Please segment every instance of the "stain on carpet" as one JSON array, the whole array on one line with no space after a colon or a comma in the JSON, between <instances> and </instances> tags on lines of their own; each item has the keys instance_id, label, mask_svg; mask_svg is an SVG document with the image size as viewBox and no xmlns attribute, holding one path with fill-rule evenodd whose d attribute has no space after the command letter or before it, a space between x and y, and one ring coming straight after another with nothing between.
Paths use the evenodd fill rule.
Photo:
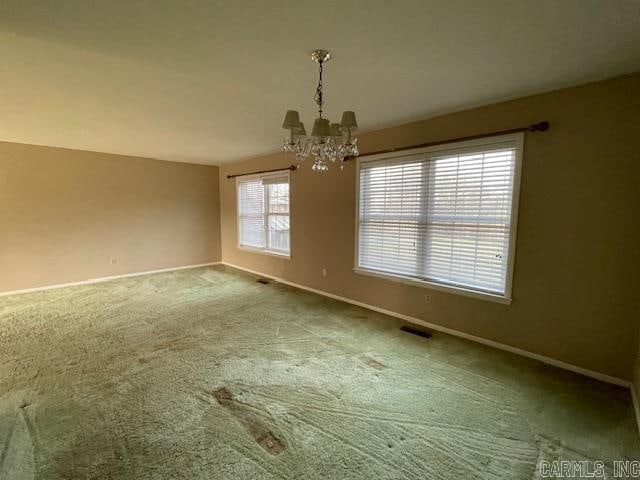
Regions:
<instances>
[{"instance_id":1,"label":"stain on carpet","mask_svg":"<svg viewBox=\"0 0 640 480\"><path fill-rule=\"evenodd\" d=\"M225 386L213 391L212 394L218 403L229 411L246 429L259 446L272 455L280 455L286 448L284 442L278 438L256 418L256 415L249 411L245 406L240 403L235 401L233 394Z\"/></svg>"},{"instance_id":2,"label":"stain on carpet","mask_svg":"<svg viewBox=\"0 0 640 480\"><path fill-rule=\"evenodd\" d=\"M257 443L265 450L273 455L277 455L281 453L285 450L285 446L276 438L269 432L265 432L256 439Z\"/></svg>"},{"instance_id":3,"label":"stain on carpet","mask_svg":"<svg viewBox=\"0 0 640 480\"><path fill-rule=\"evenodd\" d=\"M213 395L216 399L219 404L224 406L228 406L232 403L233 397L230 391L225 387L221 387L223 388L218 389L213 392Z\"/></svg>"},{"instance_id":4,"label":"stain on carpet","mask_svg":"<svg viewBox=\"0 0 640 480\"><path fill-rule=\"evenodd\" d=\"M383 370L387 368L387 366L385 365L373 358L368 356L364 356L362 357L361 357L363 362L369 366L377 370Z\"/></svg>"}]
</instances>

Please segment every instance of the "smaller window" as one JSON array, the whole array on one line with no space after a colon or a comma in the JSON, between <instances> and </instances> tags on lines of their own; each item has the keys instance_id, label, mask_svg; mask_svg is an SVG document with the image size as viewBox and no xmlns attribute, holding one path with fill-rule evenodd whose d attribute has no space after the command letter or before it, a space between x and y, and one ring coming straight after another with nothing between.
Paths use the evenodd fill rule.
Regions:
<instances>
[{"instance_id":1,"label":"smaller window","mask_svg":"<svg viewBox=\"0 0 640 480\"><path fill-rule=\"evenodd\" d=\"M290 223L289 200L289 172L263 176L242 177L237 179L238 230L238 247L286 256L290 256Z\"/></svg>"}]
</instances>

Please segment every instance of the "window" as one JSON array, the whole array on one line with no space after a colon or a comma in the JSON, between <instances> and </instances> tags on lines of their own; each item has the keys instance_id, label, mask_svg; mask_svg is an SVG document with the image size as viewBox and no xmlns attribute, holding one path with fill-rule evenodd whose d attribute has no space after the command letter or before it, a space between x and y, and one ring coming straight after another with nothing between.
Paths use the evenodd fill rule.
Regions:
<instances>
[{"instance_id":1,"label":"window","mask_svg":"<svg viewBox=\"0 0 640 480\"><path fill-rule=\"evenodd\" d=\"M238 215L238 241L239 247L280 255L289 256L290 250L289 182L289 172L272 175L245 177L239 177L237 181Z\"/></svg>"},{"instance_id":2,"label":"window","mask_svg":"<svg viewBox=\"0 0 640 480\"><path fill-rule=\"evenodd\" d=\"M359 161L358 234L355 271L415 282L434 288L505 302L510 302L512 268L515 245L515 230L520 164L523 136L519 134L427 148L381 156Z\"/></svg>"}]
</instances>

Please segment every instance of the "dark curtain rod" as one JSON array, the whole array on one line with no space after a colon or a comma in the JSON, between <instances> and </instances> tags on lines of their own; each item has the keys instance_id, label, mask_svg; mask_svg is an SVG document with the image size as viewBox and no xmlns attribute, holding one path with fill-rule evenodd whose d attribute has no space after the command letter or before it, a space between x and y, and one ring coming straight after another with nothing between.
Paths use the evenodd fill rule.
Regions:
<instances>
[{"instance_id":1,"label":"dark curtain rod","mask_svg":"<svg viewBox=\"0 0 640 480\"><path fill-rule=\"evenodd\" d=\"M500 136L510 134L522 132L543 132L549 130L550 124L547 120L524 127L516 128L508 130L498 131L438 141L408 146L370 152L359 155L361 157L387 153L397 152L440 145L445 144L496 136ZM258 171L240 174L227 175L227 179L243 176L289 170L294 172L297 168L296 165L290 165L289 167L277 169ZM357 157L346 157L345 161L352 160Z\"/></svg>"},{"instance_id":2,"label":"dark curtain rod","mask_svg":"<svg viewBox=\"0 0 640 480\"><path fill-rule=\"evenodd\" d=\"M550 124L547 120L524 127L511 129L462 137L408 146L370 152L360 154L359 157L381 154L397 152L446 144L489 137L498 136L522 132L543 132L549 130ZM357 157L347 157L344 161L352 160Z\"/></svg>"},{"instance_id":3,"label":"dark curtain rod","mask_svg":"<svg viewBox=\"0 0 640 480\"><path fill-rule=\"evenodd\" d=\"M283 168L274 169L268 170L257 171L246 173L239 174L227 175L227 179L229 179L242 176L254 175L259 174L276 172L289 170L290 171L294 171L298 168L297 167L296 165L290 165L290 166Z\"/></svg>"}]
</instances>

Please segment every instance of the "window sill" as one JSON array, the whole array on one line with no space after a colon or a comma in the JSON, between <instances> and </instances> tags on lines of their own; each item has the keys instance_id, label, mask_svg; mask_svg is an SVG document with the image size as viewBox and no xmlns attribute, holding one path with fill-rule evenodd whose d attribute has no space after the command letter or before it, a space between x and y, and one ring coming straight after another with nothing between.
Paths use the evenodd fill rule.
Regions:
<instances>
[{"instance_id":1,"label":"window sill","mask_svg":"<svg viewBox=\"0 0 640 480\"><path fill-rule=\"evenodd\" d=\"M507 305L511 304L512 299L510 297L478 291L431 282L423 280L415 279L389 273L372 270L357 267L353 269L355 273L384 279L396 282L430 289L469 297Z\"/></svg>"},{"instance_id":2,"label":"window sill","mask_svg":"<svg viewBox=\"0 0 640 480\"><path fill-rule=\"evenodd\" d=\"M285 253L272 250L263 249L247 247L247 246L238 245L237 248L244 251L272 256L284 259L289 259L291 258L290 254Z\"/></svg>"}]
</instances>

